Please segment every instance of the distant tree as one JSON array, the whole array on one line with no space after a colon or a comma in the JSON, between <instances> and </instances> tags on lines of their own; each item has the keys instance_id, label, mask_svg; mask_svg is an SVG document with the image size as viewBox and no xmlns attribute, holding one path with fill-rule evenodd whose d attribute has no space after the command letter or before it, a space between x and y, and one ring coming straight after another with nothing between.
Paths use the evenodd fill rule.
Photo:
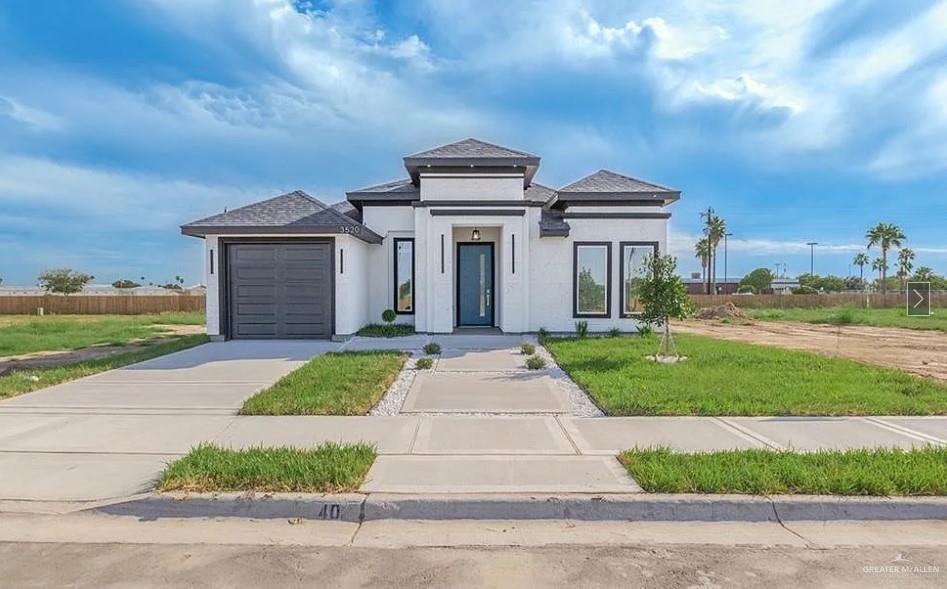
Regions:
<instances>
[{"instance_id":1,"label":"distant tree","mask_svg":"<svg viewBox=\"0 0 947 589\"><path fill-rule=\"evenodd\" d=\"M90 282L94 280L94 276L75 271L67 268L44 271L38 278L39 285L48 292L67 294L71 294L79 292Z\"/></svg>"},{"instance_id":2,"label":"distant tree","mask_svg":"<svg viewBox=\"0 0 947 589\"><path fill-rule=\"evenodd\" d=\"M881 262L878 267L881 274L882 293L887 293L886 275L889 267L887 262L888 256L888 251L892 246L896 247L900 247L906 238L904 233L901 228L893 224L880 223L866 232L866 239L868 242L868 248L878 245L881 249Z\"/></svg>"},{"instance_id":3,"label":"distant tree","mask_svg":"<svg viewBox=\"0 0 947 589\"><path fill-rule=\"evenodd\" d=\"M603 313L607 311L606 305L607 299L607 290L605 284L598 284L589 269L584 268L579 272L578 283L579 308L584 312L594 312Z\"/></svg>"},{"instance_id":4,"label":"distant tree","mask_svg":"<svg viewBox=\"0 0 947 589\"><path fill-rule=\"evenodd\" d=\"M720 242L724 237L727 230L725 220L714 212L712 208L708 207L706 211L701 212L700 215L704 222L704 236L707 241L709 251L708 266L707 294L716 294L716 252Z\"/></svg>"},{"instance_id":5,"label":"distant tree","mask_svg":"<svg viewBox=\"0 0 947 589\"><path fill-rule=\"evenodd\" d=\"M903 248L899 251L898 258L898 270L897 275L902 284L902 290L906 289L906 283L909 275L913 267L913 262L915 258L914 252L908 248Z\"/></svg>"},{"instance_id":6,"label":"distant tree","mask_svg":"<svg viewBox=\"0 0 947 589\"><path fill-rule=\"evenodd\" d=\"M136 288L141 286L141 284L129 279L120 279L112 283L112 286L117 289L129 289Z\"/></svg>"},{"instance_id":7,"label":"distant tree","mask_svg":"<svg viewBox=\"0 0 947 589\"><path fill-rule=\"evenodd\" d=\"M699 259L702 265L701 268L702 280L706 286L709 281L709 267L711 254L710 245L706 237L700 237L695 243L695 257Z\"/></svg>"},{"instance_id":8,"label":"distant tree","mask_svg":"<svg viewBox=\"0 0 947 589\"><path fill-rule=\"evenodd\" d=\"M737 294L756 294L754 287L750 284L742 284L738 287Z\"/></svg>"},{"instance_id":9,"label":"distant tree","mask_svg":"<svg viewBox=\"0 0 947 589\"><path fill-rule=\"evenodd\" d=\"M791 293L795 295L805 295L818 294L817 290L811 286L805 285L801 285L791 289Z\"/></svg>"},{"instance_id":10,"label":"distant tree","mask_svg":"<svg viewBox=\"0 0 947 589\"><path fill-rule=\"evenodd\" d=\"M932 290L947 290L947 278L936 274L930 267L922 266L917 269L914 274L910 277L910 281L923 282L930 282Z\"/></svg>"},{"instance_id":11,"label":"distant tree","mask_svg":"<svg viewBox=\"0 0 947 589\"><path fill-rule=\"evenodd\" d=\"M864 266L868 265L870 262L869 256L866 253L862 252L857 254L856 254L852 261L853 264L859 267L860 271L860 278L864 283Z\"/></svg>"},{"instance_id":12,"label":"distant tree","mask_svg":"<svg viewBox=\"0 0 947 589\"><path fill-rule=\"evenodd\" d=\"M886 292L886 288L883 283L885 282L886 272L888 268L886 260L882 258L875 258L872 262L872 269L880 274L879 275L878 282L880 282L884 292Z\"/></svg>"},{"instance_id":13,"label":"distant tree","mask_svg":"<svg viewBox=\"0 0 947 589\"><path fill-rule=\"evenodd\" d=\"M757 268L744 276L739 283L741 287L748 285L752 287L756 293L760 293L767 289L771 288L774 275L768 268Z\"/></svg>"},{"instance_id":14,"label":"distant tree","mask_svg":"<svg viewBox=\"0 0 947 589\"><path fill-rule=\"evenodd\" d=\"M800 286L806 286L820 292L839 292L846 289L844 278L830 275L826 276L822 276L806 273L799 276Z\"/></svg>"},{"instance_id":15,"label":"distant tree","mask_svg":"<svg viewBox=\"0 0 947 589\"><path fill-rule=\"evenodd\" d=\"M645 271L639 289L639 297L643 310L640 320L648 326L663 325L663 334L658 352L659 356L677 356L674 346L669 323L672 318L682 320L694 314L694 305L689 296L686 287L676 272L676 258L668 255L652 255L645 260Z\"/></svg>"},{"instance_id":16,"label":"distant tree","mask_svg":"<svg viewBox=\"0 0 947 589\"><path fill-rule=\"evenodd\" d=\"M182 287L179 283L175 282L170 282L168 283L159 285L159 287L163 289L170 290L181 291Z\"/></svg>"},{"instance_id":17,"label":"distant tree","mask_svg":"<svg viewBox=\"0 0 947 589\"><path fill-rule=\"evenodd\" d=\"M851 276L844 279L845 286L845 290L849 290L853 291L864 290L866 286L866 284L863 278Z\"/></svg>"}]
</instances>

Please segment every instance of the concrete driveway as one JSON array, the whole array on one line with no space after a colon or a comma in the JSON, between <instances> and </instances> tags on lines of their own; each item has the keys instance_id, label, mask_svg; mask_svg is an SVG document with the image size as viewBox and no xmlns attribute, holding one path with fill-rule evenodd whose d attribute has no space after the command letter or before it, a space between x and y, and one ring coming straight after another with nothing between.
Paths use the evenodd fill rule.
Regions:
<instances>
[{"instance_id":1,"label":"concrete driveway","mask_svg":"<svg viewBox=\"0 0 947 589\"><path fill-rule=\"evenodd\" d=\"M148 491L167 461L202 441L217 439L230 424L245 399L308 361L311 357L340 348L340 344L320 341L232 341L211 343L119 369L48 388L0 402L0 490L0 499L75 501L100 500Z\"/></svg>"}]
</instances>

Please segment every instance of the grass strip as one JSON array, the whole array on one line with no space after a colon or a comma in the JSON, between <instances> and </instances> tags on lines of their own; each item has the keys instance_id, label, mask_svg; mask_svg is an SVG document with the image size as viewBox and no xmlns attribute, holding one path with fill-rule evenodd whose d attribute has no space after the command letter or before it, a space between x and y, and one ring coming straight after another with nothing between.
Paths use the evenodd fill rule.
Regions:
<instances>
[{"instance_id":1,"label":"grass strip","mask_svg":"<svg viewBox=\"0 0 947 589\"><path fill-rule=\"evenodd\" d=\"M187 349L207 342L209 338L205 335L179 336L170 340L144 346L139 350L117 354L112 356L65 365L53 368L16 370L0 377L0 399L14 396L84 377Z\"/></svg>"},{"instance_id":2,"label":"grass strip","mask_svg":"<svg viewBox=\"0 0 947 589\"><path fill-rule=\"evenodd\" d=\"M334 352L315 357L306 364L282 378L270 387L256 394L245 402L240 412L244 415L364 415L376 404L394 380L404 364L407 355L401 352L383 351L363 352Z\"/></svg>"},{"instance_id":3,"label":"grass strip","mask_svg":"<svg viewBox=\"0 0 947 589\"><path fill-rule=\"evenodd\" d=\"M189 454L169 464L161 476L158 487L162 491L184 491L201 492L222 491L300 492L329 493L356 491L376 458L375 447L367 444L340 444L328 442L311 449L261 447L242 450L225 449L211 444L202 444L192 449Z\"/></svg>"},{"instance_id":4,"label":"grass strip","mask_svg":"<svg viewBox=\"0 0 947 589\"><path fill-rule=\"evenodd\" d=\"M908 316L904 308L871 308L839 307L825 307L823 308L748 308L742 309L754 319L764 321L794 321L818 324L847 325L860 325L882 327L893 327L922 330L934 330L947 331L947 309L935 308L930 316Z\"/></svg>"},{"instance_id":5,"label":"grass strip","mask_svg":"<svg viewBox=\"0 0 947 589\"><path fill-rule=\"evenodd\" d=\"M809 352L735 342L691 335L676 335L677 349L689 359L678 364L662 364L646 360L658 347L658 337L627 336L618 338L550 339L546 344L562 368L591 395L608 415L657 415L748 416L773 415L825 416L846 415L947 415L947 385L893 369L873 366L842 358L832 358Z\"/></svg>"},{"instance_id":6,"label":"grass strip","mask_svg":"<svg viewBox=\"0 0 947 589\"><path fill-rule=\"evenodd\" d=\"M882 496L924 496L947 495L947 447L929 447L922 449L864 449L802 453L761 450L741 450L706 453L676 453L666 449L638 449L625 451L618 457L629 473L647 492L667 493L796 494Z\"/></svg>"}]
</instances>

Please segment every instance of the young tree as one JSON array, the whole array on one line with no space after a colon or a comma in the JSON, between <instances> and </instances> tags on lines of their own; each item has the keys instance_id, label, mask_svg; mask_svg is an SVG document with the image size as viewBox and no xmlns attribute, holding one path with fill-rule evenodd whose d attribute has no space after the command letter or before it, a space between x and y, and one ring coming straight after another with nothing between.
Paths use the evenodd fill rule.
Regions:
<instances>
[{"instance_id":1,"label":"young tree","mask_svg":"<svg viewBox=\"0 0 947 589\"><path fill-rule=\"evenodd\" d=\"M112 286L117 289L129 289L136 288L141 286L141 284L129 279L120 279L112 283Z\"/></svg>"},{"instance_id":2,"label":"young tree","mask_svg":"<svg viewBox=\"0 0 947 589\"><path fill-rule=\"evenodd\" d=\"M870 260L867 254L862 252L855 255L852 261L853 264L859 267L860 271L860 279L864 282L864 266L869 264Z\"/></svg>"},{"instance_id":3,"label":"young tree","mask_svg":"<svg viewBox=\"0 0 947 589\"><path fill-rule=\"evenodd\" d=\"M695 243L695 257L701 260L702 278L706 286L708 282L709 280L709 263L711 254L709 242L706 237L700 237Z\"/></svg>"},{"instance_id":4,"label":"young tree","mask_svg":"<svg viewBox=\"0 0 947 589\"><path fill-rule=\"evenodd\" d=\"M644 265L644 276L639 288L639 298L643 309L641 320L650 327L657 325L663 325L663 333L657 356L677 356L672 337L669 323L670 319L684 319L692 315L695 309L684 284L676 274L676 258L668 255L654 255L647 258Z\"/></svg>"},{"instance_id":5,"label":"young tree","mask_svg":"<svg viewBox=\"0 0 947 589\"><path fill-rule=\"evenodd\" d=\"M48 292L66 294L70 294L79 292L90 282L94 280L94 276L89 275L69 269L65 268L44 271L38 278L39 285Z\"/></svg>"},{"instance_id":6,"label":"young tree","mask_svg":"<svg viewBox=\"0 0 947 589\"><path fill-rule=\"evenodd\" d=\"M901 228L893 224L880 223L867 231L866 236L869 249L877 244L881 249L881 262L879 266L881 274L881 285L883 294L887 292L886 274L889 267L887 261L888 251L892 246L899 247L906 238Z\"/></svg>"}]
</instances>

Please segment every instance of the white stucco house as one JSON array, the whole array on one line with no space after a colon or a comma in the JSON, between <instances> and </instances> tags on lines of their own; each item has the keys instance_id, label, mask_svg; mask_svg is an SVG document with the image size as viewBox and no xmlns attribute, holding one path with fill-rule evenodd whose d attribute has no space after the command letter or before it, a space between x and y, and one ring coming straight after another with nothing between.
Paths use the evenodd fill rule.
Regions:
<instances>
[{"instance_id":1,"label":"white stucco house","mask_svg":"<svg viewBox=\"0 0 947 589\"><path fill-rule=\"evenodd\" d=\"M222 338L325 338L350 336L367 324L380 322L383 310L394 309L400 323L413 323L419 333L448 333L467 328L495 329L506 333L574 331L576 321L588 321L590 331L636 330L635 279L647 254L666 251L669 205L679 199L680 191L601 169L559 190L534 182L540 157L471 138L404 157L407 178L348 192L346 201L330 207L299 190L183 225L182 234L204 238L208 334Z\"/></svg>"}]
</instances>

